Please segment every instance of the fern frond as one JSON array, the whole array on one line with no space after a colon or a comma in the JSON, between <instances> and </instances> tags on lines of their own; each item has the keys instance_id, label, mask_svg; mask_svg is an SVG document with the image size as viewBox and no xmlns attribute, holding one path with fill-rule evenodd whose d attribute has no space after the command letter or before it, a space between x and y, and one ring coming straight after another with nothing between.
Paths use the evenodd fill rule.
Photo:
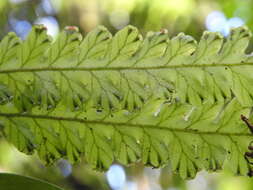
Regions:
<instances>
[{"instance_id":1,"label":"fern frond","mask_svg":"<svg viewBox=\"0 0 253 190\"><path fill-rule=\"evenodd\" d=\"M36 150L41 159L47 163L52 163L56 160L63 157L73 163L80 160L84 156L85 160L98 170L106 170L114 160L126 165L140 161L149 166L158 167L171 164L173 170L179 172L183 178L193 178L199 170L205 169L214 171L228 166L236 174L246 175L251 169L244 156L252 135L240 119L240 114L251 115L252 100L253 94L252 55L245 54L251 33L244 27L233 29L230 36L225 39L218 33L205 32L198 44L193 38L182 33L170 40L165 31L154 33L150 33L143 39L135 27L129 26L119 31L113 37L104 27L100 26L83 38L76 27L68 27L61 33L56 41L52 41L43 26L35 26L25 41L20 41L13 32L9 34L0 42L0 128L7 140L14 144L19 150L28 154L32 153Z\"/></svg>"},{"instance_id":2,"label":"fern frond","mask_svg":"<svg viewBox=\"0 0 253 190\"><path fill-rule=\"evenodd\" d=\"M174 98L183 103L189 103L193 105L200 105L205 101L225 103L235 96L243 106L251 106L253 97L252 56L245 53L251 34L245 27L233 29L230 36L225 39L218 33L204 32L199 44L191 37L182 33L170 39L167 35L166 31L148 34L144 40L135 27L129 26L119 31L113 37L104 27L100 26L83 38L77 28L69 27L61 33L55 42L51 42L51 38L46 35L46 29L42 26L35 26L26 40L21 42L12 32L0 42L0 85L12 93L13 100L20 111L28 111L34 106L40 106L47 109L53 109L59 101L63 99L67 108L71 110L86 109L93 107L98 109L113 110L127 109L131 111L138 109L151 97L156 97L166 99ZM12 101L6 97L6 92L0 87L0 102Z\"/></svg>"},{"instance_id":3,"label":"fern frond","mask_svg":"<svg viewBox=\"0 0 253 190\"><path fill-rule=\"evenodd\" d=\"M248 115L250 110L242 107L237 100L233 99L227 105L215 103L206 103L201 106L195 106L187 104L173 103L167 103L161 100L153 100L144 105L141 112L132 113L127 110L123 110L117 111L112 114L107 112L98 112L93 107L85 112L66 112L63 106L57 106L57 108L50 112L37 108L33 108L30 113L21 113L11 104L0 107L0 123L3 127L3 133L7 140L12 143L21 151L27 153L33 153L35 149L43 161L47 163L51 163L60 158L66 158L72 163L78 161L83 157L94 169L105 170L111 165L114 160L126 165L137 162L141 160L145 165L155 167L160 167L171 164L173 170L179 173L182 178L193 178L197 172L203 169L214 171L221 169L228 165L235 174L246 175L250 168L247 162L244 158L244 154L247 150L247 146L252 138L252 135L240 119L240 114Z\"/></svg>"}]
</instances>

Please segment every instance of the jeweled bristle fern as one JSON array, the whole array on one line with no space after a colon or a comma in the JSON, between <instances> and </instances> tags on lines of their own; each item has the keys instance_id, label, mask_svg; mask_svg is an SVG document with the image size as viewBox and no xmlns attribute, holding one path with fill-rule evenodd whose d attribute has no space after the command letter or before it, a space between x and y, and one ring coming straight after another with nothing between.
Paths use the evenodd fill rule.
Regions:
<instances>
[{"instance_id":1,"label":"jeweled bristle fern","mask_svg":"<svg viewBox=\"0 0 253 190\"><path fill-rule=\"evenodd\" d=\"M246 125L240 119L241 114L250 116L253 103L253 56L245 54L251 35L248 29L244 27L233 29L230 36L226 38L222 37L220 33L205 32L198 43L193 38L182 33L170 39L165 31L150 33L143 39L134 26L128 26L117 32L114 36L105 28L100 26L83 37L76 27L66 27L54 42L48 35L45 26L34 26L27 38L22 42L14 33L10 33L3 38L0 45L0 124L3 135L21 151L29 154L36 151L42 160L48 163L52 163L56 160L63 157L73 163L83 158L95 169L106 170L115 160L125 165L140 161L149 166L160 167L170 164L173 170L179 172L182 178L193 178L199 170L205 169L214 171L228 167L236 174L247 175L252 168L244 157L248 144L252 139L252 135Z\"/></svg>"}]
</instances>

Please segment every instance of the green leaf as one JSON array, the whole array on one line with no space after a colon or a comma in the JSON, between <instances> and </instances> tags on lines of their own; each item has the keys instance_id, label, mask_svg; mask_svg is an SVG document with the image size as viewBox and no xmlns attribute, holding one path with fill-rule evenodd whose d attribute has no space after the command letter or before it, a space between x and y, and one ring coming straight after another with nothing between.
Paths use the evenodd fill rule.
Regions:
<instances>
[{"instance_id":1,"label":"green leaf","mask_svg":"<svg viewBox=\"0 0 253 190\"><path fill-rule=\"evenodd\" d=\"M16 190L17 188L21 190L34 190L32 189L41 190L61 190L61 188L47 182L34 178L18 175L16 174L0 173L0 188L6 190Z\"/></svg>"},{"instance_id":2,"label":"green leaf","mask_svg":"<svg viewBox=\"0 0 253 190\"><path fill-rule=\"evenodd\" d=\"M42 26L35 26L32 30L27 39L20 43L13 33L6 36L1 43L3 61L0 68L0 85L7 87L20 111L30 111L31 107L39 105L44 108L53 109L63 98L65 107L72 110L95 107L99 109L114 110L127 109L131 111L138 110L151 96L159 98L169 99L173 98L185 103L200 105L206 101L219 102L223 103L235 96L243 106L252 106L252 88L252 55L248 55L244 52L247 47L251 34L247 27L240 27L232 30L230 36L225 40L219 33L205 32L198 44L193 38L182 33L170 40L165 31L149 33L143 41L136 27L128 26L116 33L113 37L104 27L100 26L90 33L81 41L82 37L77 28L69 27L61 33L55 42L50 42L50 37L46 35L46 29ZM41 90L46 94L39 98ZM10 57L8 51L12 56L11 60L5 57ZM36 91L40 93L35 97ZM44 100L40 101L43 96Z\"/></svg>"},{"instance_id":3,"label":"green leaf","mask_svg":"<svg viewBox=\"0 0 253 190\"><path fill-rule=\"evenodd\" d=\"M114 161L127 165L138 162L155 168L170 165L173 171L179 173L182 178L194 178L197 172L203 169L213 171L228 168L236 175L246 175L253 169L244 156L252 136L248 128L240 119L241 114L251 117L253 100L252 54L245 53L252 33L245 27L234 28L226 39L218 33L204 32L199 42L182 33L170 39L166 30L159 32L149 32L143 40L136 27L130 26L124 28L113 35L103 26L99 26L83 37L74 26L66 27L54 42L46 33L46 29L42 26L34 26L31 32L25 40L21 41L12 33L8 34L0 43L0 130L8 141L16 146L21 151L31 155L36 151L40 158L48 165L63 157L73 163L79 162L83 159L94 169L101 171L107 170Z\"/></svg>"},{"instance_id":4,"label":"green leaf","mask_svg":"<svg viewBox=\"0 0 253 190\"><path fill-rule=\"evenodd\" d=\"M104 27L102 26L98 26L97 28L89 33L88 34L81 43L80 46L80 51L78 64L81 64L83 61L96 58L96 59L101 58L103 58L108 47L110 40L112 37L108 30Z\"/></svg>"},{"instance_id":5,"label":"green leaf","mask_svg":"<svg viewBox=\"0 0 253 190\"><path fill-rule=\"evenodd\" d=\"M21 40L17 37L15 33L11 32L10 32L3 38L0 44L0 67L1 69L2 65L9 63L15 56L18 48L21 42Z\"/></svg>"},{"instance_id":6,"label":"green leaf","mask_svg":"<svg viewBox=\"0 0 253 190\"><path fill-rule=\"evenodd\" d=\"M38 25L34 27L33 27L26 40L21 43L18 49L17 56L17 58L20 63L19 62L21 68L26 67L29 65L33 65L41 59L42 59L41 53L42 54L43 54L45 50L49 47L51 39L47 34L46 28L42 25Z\"/></svg>"},{"instance_id":7,"label":"green leaf","mask_svg":"<svg viewBox=\"0 0 253 190\"><path fill-rule=\"evenodd\" d=\"M79 162L83 157L95 170L107 170L112 163L116 160L123 164L127 165L141 160L145 165L155 167L162 167L166 165L171 164L173 171L178 172L184 178L194 178L197 172L203 169L214 171L225 168L227 162L232 163L231 167L231 171L236 174L245 175L250 170L250 166L244 158L244 154L247 150L247 146L253 137L249 130L240 119L240 114L248 115L251 109L242 107L235 98L226 104L213 104L207 102L200 106L196 106L174 102L164 102L160 100L152 100L146 103L141 111L132 113L126 110L116 111L108 115L107 111L99 111L95 108L88 109L80 112L67 112L59 106L53 110L47 111L33 108L30 113L22 113L18 112L13 105L4 105L0 107L0 118L3 128L3 133L7 140L12 143L21 151L28 153L32 153L36 149L39 156L46 164L50 164L61 158L67 159L72 163Z\"/></svg>"}]
</instances>

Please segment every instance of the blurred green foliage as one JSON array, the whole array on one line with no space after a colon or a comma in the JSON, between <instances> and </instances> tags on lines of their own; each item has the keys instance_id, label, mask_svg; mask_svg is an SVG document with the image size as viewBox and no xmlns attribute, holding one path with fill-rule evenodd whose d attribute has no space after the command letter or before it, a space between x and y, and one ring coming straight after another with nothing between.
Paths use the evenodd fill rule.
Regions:
<instances>
[{"instance_id":1,"label":"blurred green foliage","mask_svg":"<svg viewBox=\"0 0 253 190\"><path fill-rule=\"evenodd\" d=\"M27 177L20 175L5 173L0 173L0 187L5 189L6 190L16 190L17 188L17 187L21 190L31 190L35 189L40 190L46 190L44 189L51 190L61 190L61 189L49 183L46 183L38 179L34 178ZM15 183L12 182L16 181L15 182Z\"/></svg>"},{"instance_id":2,"label":"blurred green foliage","mask_svg":"<svg viewBox=\"0 0 253 190\"><path fill-rule=\"evenodd\" d=\"M1 15L0 24L1 29L0 36L2 36L14 28L10 24L10 19L28 20L32 25L38 17L52 16L56 18L61 28L67 25L75 25L80 27L82 32L87 32L91 30L99 24L105 25L108 28L114 33L121 26L128 24L136 26L144 33L151 30L155 31L164 28L168 29L170 34L175 34L182 31L197 38L205 28L205 20L207 15L211 12L215 10L223 12L227 18L238 17L242 18L249 27L252 27L253 23L253 15L251 11L253 8L253 1L249 0L178 0L93 0L0 0L0 11Z\"/></svg>"}]
</instances>

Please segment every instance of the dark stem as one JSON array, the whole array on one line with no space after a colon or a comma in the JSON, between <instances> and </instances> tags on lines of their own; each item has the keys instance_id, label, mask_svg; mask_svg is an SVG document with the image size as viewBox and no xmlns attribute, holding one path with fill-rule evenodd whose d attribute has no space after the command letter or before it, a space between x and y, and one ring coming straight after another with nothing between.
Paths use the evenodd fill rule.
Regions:
<instances>
[{"instance_id":1,"label":"dark stem","mask_svg":"<svg viewBox=\"0 0 253 190\"><path fill-rule=\"evenodd\" d=\"M246 116L242 115L241 116L242 121L244 121L250 130L253 135L253 126L249 121L249 120Z\"/></svg>"}]
</instances>

